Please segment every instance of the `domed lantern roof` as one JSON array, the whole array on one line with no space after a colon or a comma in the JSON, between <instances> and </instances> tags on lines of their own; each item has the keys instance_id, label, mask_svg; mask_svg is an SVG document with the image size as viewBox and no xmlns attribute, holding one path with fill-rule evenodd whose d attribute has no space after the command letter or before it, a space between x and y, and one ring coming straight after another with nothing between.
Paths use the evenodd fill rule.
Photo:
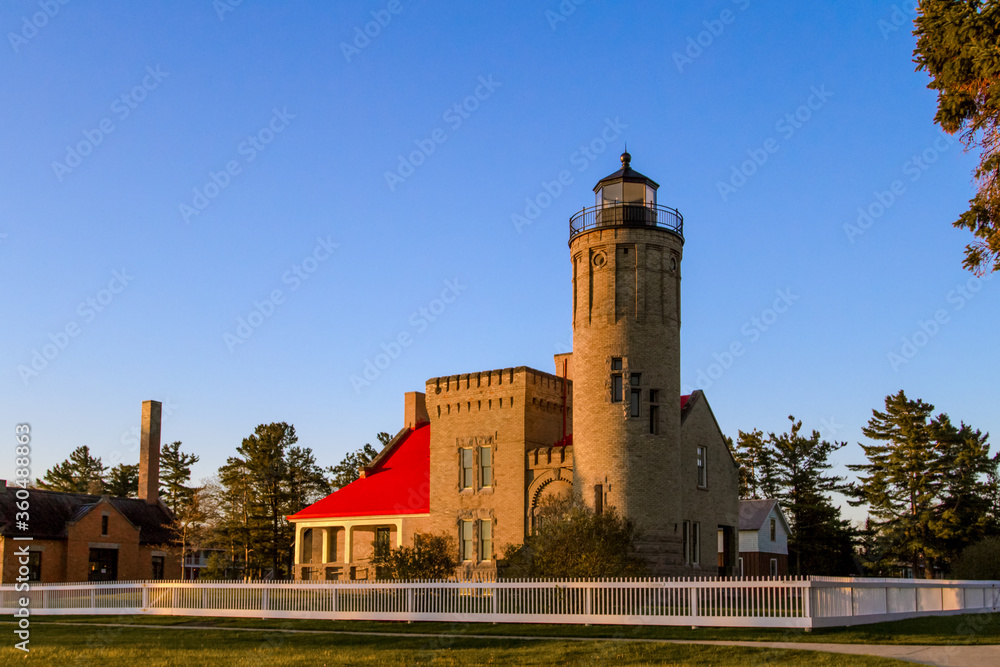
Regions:
<instances>
[{"instance_id":1,"label":"domed lantern roof","mask_svg":"<svg viewBox=\"0 0 1000 667\"><path fill-rule=\"evenodd\" d=\"M656 206L656 192L659 186L655 181L636 171L630 167L631 156L626 150L621 156L622 168L600 180L594 187L596 197L595 206L606 206L618 204L628 204L652 206Z\"/></svg>"}]
</instances>

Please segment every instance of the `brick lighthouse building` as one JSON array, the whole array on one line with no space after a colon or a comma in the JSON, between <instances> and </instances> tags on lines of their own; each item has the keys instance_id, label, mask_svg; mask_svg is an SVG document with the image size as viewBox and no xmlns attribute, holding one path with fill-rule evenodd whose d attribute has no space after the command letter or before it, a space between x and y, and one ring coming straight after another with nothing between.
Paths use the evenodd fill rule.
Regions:
<instances>
[{"instance_id":1,"label":"brick lighthouse building","mask_svg":"<svg viewBox=\"0 0 1000 667\"><path fill-rule=\"evenodd\" d=\"M574 486L586 502L597 511L610 504L636 523L645 536L640 548L655 571L673 570L683 562L683 537L676 528L682 518L676 492L680 470L681 414L676 408L680 403L680 271L683 243L683 218L677 210L657 204L657 183L631 168L629 153L622 154L622 168L596 183L596 204L571 217L569 246L573 269L574 407Z\"/></svg>"},{"instance_id":2,"label":"brick lighthouse building","mask_svg":"<svg viewBox=\"0 0 1000 667\"><path fill-rule=\"evenodd\" d=\"M612 506L642 530L641 550L653 575L680 576L732 575L736 568L738 515L738 468L703 392L680 394L680 269L684 239L680 212L657 203L658 184L630 167L631 155L624 153L621 169L596 183L596 204L571 216L569 246L572 265L574 351L555 357L555 374L523 366L432 377L424 383L424 391L405 393L403 427L355 481L288 518L295 526L295 573L303 579L370 579L378 575L369 563L375 550L412 545L419 533L447 534L455 539L461 577L496 571L496 557L507 544L519 544L538 529L538 511L548 497L574 494L599 513Z\"/></svg>"}]
</instances>

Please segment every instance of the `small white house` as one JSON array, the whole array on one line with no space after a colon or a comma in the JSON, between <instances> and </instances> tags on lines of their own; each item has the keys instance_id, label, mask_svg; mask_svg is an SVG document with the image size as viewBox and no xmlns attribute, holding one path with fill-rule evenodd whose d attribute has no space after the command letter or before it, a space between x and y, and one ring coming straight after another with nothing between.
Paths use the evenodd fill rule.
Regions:
<instances>
[{"instance_id":1,"label":"small white house","mask_svg":"<svg viewBox=\"0 0 1000 667\"><path fill-rule=\"evenodd\" d=\"M777 501L772 499L739 501L739 554L737 568L737 576L784 576L788 574L788 542L790 534L790 527Z\"/></svg>"}]
</instances>

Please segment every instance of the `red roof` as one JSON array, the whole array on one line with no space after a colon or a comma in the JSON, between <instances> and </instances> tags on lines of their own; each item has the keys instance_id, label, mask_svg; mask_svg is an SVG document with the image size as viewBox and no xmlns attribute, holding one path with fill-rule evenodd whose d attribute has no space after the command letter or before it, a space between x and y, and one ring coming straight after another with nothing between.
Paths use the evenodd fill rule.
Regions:
<instances>
[{"instance_id":1,"label":"red roof","mask_svg":"<svg viewBox=\"0 0 1000 667\"><path fill-rule=\"evenodd\" d=\"M339 517L422 514L429 513L429 477L430 459L429 454L430 424L424 424L406 434L401 442L363 478L357 480L289 517L291 521Z\"/></svg>"},{"instance_id":2,"label":"red roof","mask_svg":"<svg viewBox=\"0 0 1000 667\"><path fill-rule=\"evenodd\" d=\"M691 397L690 393L687 395L682 395L680 398L680 406L682 411L683 411L688 401Z\"/></svg>"}]
</instances>

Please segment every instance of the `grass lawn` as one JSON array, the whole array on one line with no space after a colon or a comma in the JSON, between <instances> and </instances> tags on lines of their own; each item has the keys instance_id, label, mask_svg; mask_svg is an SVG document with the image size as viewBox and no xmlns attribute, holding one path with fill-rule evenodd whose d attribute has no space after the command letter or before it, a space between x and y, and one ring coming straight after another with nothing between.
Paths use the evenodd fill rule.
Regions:
<instances>
[{"instance_id":1,"label":"grass lawn","mask_svg":"<svg viewBox=\"0 0 1000 667\"><path fill-rule=\"evenodd\" d=\"M748 648L640 643L533 640L420 637L381 637L329 634L321 635L214 630L184 630L165 627L131 628L72 626L35 620L31 627L30 659L42 664L65 666L86 665L142 665L146 667L188 665L283 667L293 665L399 665L422 664L445 665L492 665L612 664L616 666L647 664L700 665L779 665L900 667L911 664L882 658ZM12 641L0 648L0 664L24 664L24 653L11 647ZM429 630L422 625L413 624L415 630ZM174 618L145 620L184 620Z\"/></svg>"},{"instance_id":2,"label":"grass lawn","mask_svg":"<svg viewBox=\"0 0 1000 667\"><path fill-rule=\"evenodd\" d=\"M936 645L1000 644L1000 613L923 618L845 628L818 629L808 633L801 630L770 629L704 628L693 630L688 627L654 626L593 626L542 624L490 624L486 623L388 622L262 619L161 616L94 616L34 617L32 625L63 622L147 624L158 625L194 625L233 628L270 628L316 630L338 630L372 632L394 632L564 637L629 638L703 640L764 641Z\"/></svg>"}]
</instances>

